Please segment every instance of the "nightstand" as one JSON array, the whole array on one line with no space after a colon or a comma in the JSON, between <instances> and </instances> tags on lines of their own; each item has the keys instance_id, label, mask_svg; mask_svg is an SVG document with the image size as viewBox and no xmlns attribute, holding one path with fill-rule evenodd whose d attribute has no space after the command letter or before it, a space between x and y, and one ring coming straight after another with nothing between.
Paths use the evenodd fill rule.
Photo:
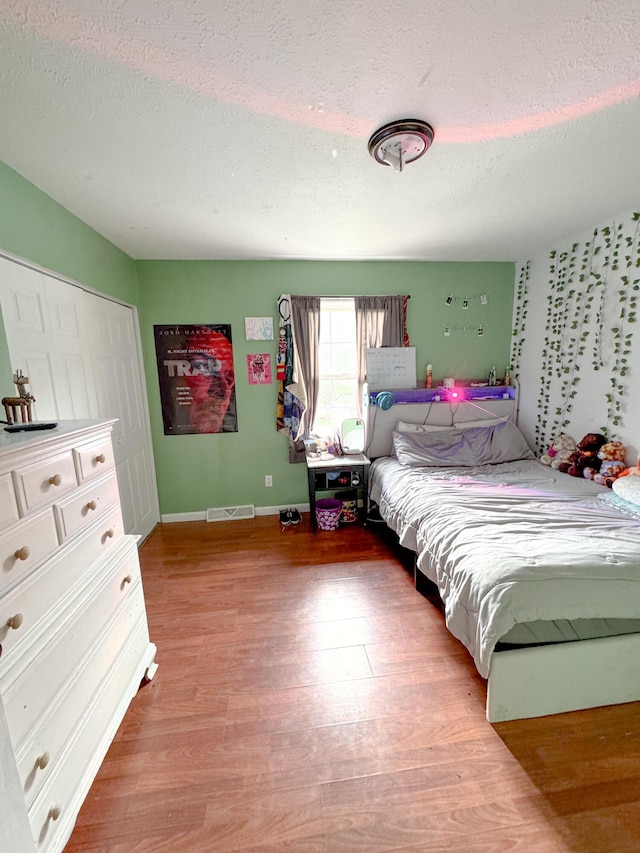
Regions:
<instances>
[{"instance_id":1,"label":"nightstand","mask_svg":"<svg viewBox=\"0 0 640 853\"><path fill-rule=\"evenodd\" d=\"M306 460L308 476L308 490L312 530L316 532L317 528L316 513L316 496L318 492L334 492L344 489L354 490L362 496L362 508L359 508L359 515L365 525L368 511L368 472L371 461L363 454L355 454L328 458L320 458L307 455Z\"/></svg>"}]
</instances>

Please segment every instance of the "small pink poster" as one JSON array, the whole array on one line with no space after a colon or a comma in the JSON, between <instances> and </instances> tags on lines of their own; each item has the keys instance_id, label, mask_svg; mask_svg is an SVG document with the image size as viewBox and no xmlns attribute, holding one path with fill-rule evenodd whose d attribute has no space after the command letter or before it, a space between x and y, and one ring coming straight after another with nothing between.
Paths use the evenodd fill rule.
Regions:
<instances>
[{"instance_id":1,"label":"small pink poster","mask_svg":"<svg viewBox=\"0 0 640 853\"><path fill-rule=\"evenodd\" d=\"M248 380L251 385L272 384L271 356L266 352L261 354L253 354L247 355L247 360Z\"/></svg>"}]
</instances>

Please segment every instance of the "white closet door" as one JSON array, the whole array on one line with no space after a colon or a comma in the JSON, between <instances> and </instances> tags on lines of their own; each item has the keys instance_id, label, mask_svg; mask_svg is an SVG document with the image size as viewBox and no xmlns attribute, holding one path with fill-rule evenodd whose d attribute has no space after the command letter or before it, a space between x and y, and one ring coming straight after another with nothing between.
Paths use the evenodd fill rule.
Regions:
<instances>
[{"instance_id":1,"label":"white closet door","mask_svg":"<svg viewBox=\"0 0 640 853\"><path fill-rule=\"evenodd\" d=\"M59 418L65 420L98 417L98 405L90 355L91 344L89 323L86 314L85 292L79 288L49 277L44 276L45 294L49 320L49 328L53 346L54 386ZM104 303L99 297L93 297Z\"/></svg>"},{"instance_id":2,"label":"white closet door","mask_svg":"<svg viewBox=\"0 0 640 853\"><path fill-rule=\"evenodd\" d=\"M142 389L143 374L136 337L136 324L133 309L0 257L0 298L12 369L21 369L29 378L29 390L35 397L34 420L59 420L108 417L119 418L114 430L114 446L121 500L126 532L146 537L160 519L149 428L145 413L146 399Z\"/></svg>"},{"instance_id":3,"label":"white closet door","mask_svg":"<svg viewBox=\"0 0 640 853\"><path fill-rule=\"evenodd\" d=\"M91 332L91 347L98 399L99 417L118 417L113 434L115 457L123 511L127 532L147 536L159 519L156 485L148 429L145 417L146 398L143 394L141 369L139 363L135 320L133 310L123 305L102 299L90 293L84 293Z\"/></svg>"},{"instance_id":4,"label":"white closet door","mask_svg":"<svg viewBox=\"0 0 640 853\"><path fill-rule=\"evenodd\" d=\"M33 418L37 420L60 419L54 384L55 378L55 354L51 332L45 290L45 278L43 274L7 260L0 258L0 300L13 372L19 367L29 379L28 390L37 398L33 408ZM17 397L18 391L14 386L13 393ZM7 387L6 377L3 387Z\"/></svg>"}]
</instances>

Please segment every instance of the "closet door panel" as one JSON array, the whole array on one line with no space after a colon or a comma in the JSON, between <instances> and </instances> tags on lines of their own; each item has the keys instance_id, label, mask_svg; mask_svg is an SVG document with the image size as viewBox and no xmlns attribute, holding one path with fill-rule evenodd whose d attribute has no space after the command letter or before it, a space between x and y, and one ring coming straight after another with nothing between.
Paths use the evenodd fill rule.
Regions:
<instances>
[{"instance_id":1,"label":"closet door panel","mask_svg":"<svg viewBox=\"0 0 640 853\"><path fill-rule=\"evenodd\" d=\"M35 401L32 405L32 420L56 420L60 419L55 390L55 366L52 358L49 354L30 351L23 340L16 356L13 360L12 366L14 371L18 368L29 378L28 390L35 397ZM13 355L16 350L8 340L10 353Z\"/></svg>"},{"instance_id":2,"label":"closet door panel","mask_svg":"<svg viewBox=\"0 0 640 853\"><path fill-rule=\"evenodd\" d=\"M39 420L60 418L54 386L55 367L55 354L50 345L50 325L46 299L44 279L42 274L0 258L0 300L13 371L21 369L24 375L29 377L28 389L36 399L32 409L33 418ZM14 388L16 397L19 391Z\"/></svg>"},{"instance_id":3,"label":"closet door panel","mask_svg":"<svg viewBox=\"0 0 640 853\"><path fill-rule=\"evenodd\" d=\"M97 403L89 355L90 341L80 289L3 259L0 268L0 297L13 370L20 368L29 379L29 390L36 399L33 409L34 418L39 420L54 419L59 420L93 418L97 417Z\"/></svg>"},{"instance_id":4,"label":"closet door panel","mask_svg":"<svg viewBox=\"0 0 640 853\"><path fill-rule=\"evenodd\" d=\"M29 378L29 389L36 398L32 417L39 420L70 420L101 417L118 419L113 431L113 444L127 532L147 536L159 520L159 512L143 374L137 339L134 309L4 258L0 258L0 299L13 371L20 368Z\"/></svg>"},{"instance_id":5,"label":"closet door panel","mask_svg":"<svg viewBox=\"0 0 640 853\"><path fill-rule=\"evenodd\" d=\"M11 302L11 315L13 320L23 333L31 333L42 334L46 332L45 310L41 285L42 277L34 272L26 290L23 283L19 289L9 286L9 290Z\"/></svg>"},{"instance_id":6,"label":"closet door panel","mask_svg":"<svg viewBox=\"0 0 640 853\"><path fill-rule=\"evenodd\" d=\"M94 315L92 352L97 380L99 413L101 417L120 419L113 430L114 448L122 504L128 532L147 536L158 521L155 480L144 412L145 399L141 382L133 311L125 306L110 302Z\"/></svg>"},{"instance_id":7,"label":"closet door panel","mask_svg":"<svg viewBox=\"0 0 640 853\"><path fill-rule=\"evenodd\" d=\"M54 341L56 369L54 379L60 419L76 419L93 418L97 416L98 409L90 355L91 343L81 290L65 283L45 277L45 292L49 318L49 328Z\"/></svg>"}]
</instances>

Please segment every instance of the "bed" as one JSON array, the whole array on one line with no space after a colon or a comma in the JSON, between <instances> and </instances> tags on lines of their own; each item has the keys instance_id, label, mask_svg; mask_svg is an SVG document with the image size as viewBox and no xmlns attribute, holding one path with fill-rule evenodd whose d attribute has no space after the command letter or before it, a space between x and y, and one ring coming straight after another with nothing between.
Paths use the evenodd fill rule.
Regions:
<instances>
[{"instance_id":1,"label":"bed","mask_svg":"<svg viewBox=\"0 0 640 853\"><path fill-rule=\"evenodd\" d=\"M490 722L541 715L640 699L640 521L613 505L610 490L580 478L574 478L542 465L533 455L513 421L513 409L503 408L492 421L486 409L472 421L463 403L454 410L438 412L439 425L423 424L424 406L411 412L398 406L375 416L385 422L376 424L369 454L374 460L369 475L369 494L385 522L397 534L400 544L414 551L416 588L423 589L431 582L436 586L443 603L447 628L467 647L481 676L487 679L487 716ZM441 422L453 414L462 416L457 424Z\"/></svg>"}]
</instances>

